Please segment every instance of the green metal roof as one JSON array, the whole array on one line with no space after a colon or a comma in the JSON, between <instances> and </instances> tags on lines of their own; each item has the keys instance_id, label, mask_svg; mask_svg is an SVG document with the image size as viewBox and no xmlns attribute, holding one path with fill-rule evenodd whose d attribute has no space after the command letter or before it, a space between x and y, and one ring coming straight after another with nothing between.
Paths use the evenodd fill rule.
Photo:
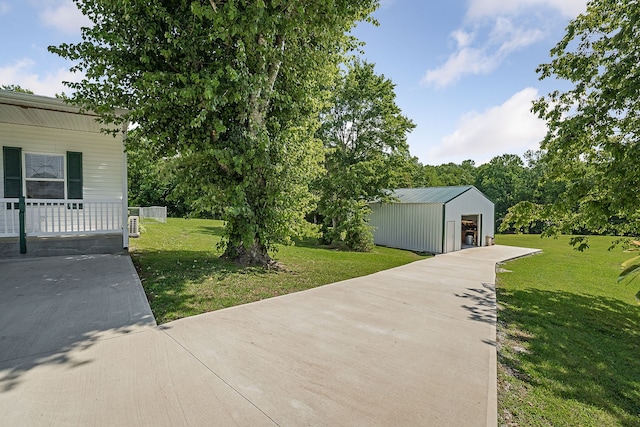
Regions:
<instances>
[{"instance_id":1,"label":"green metal roof","mask_svg":"<svg viewBox=\"0 0 640 427\"><path fill-rule=\"evenodd\" d=\"M410 188L397 189L391 194L400 200L401 203L429 203L444 204L452 200L473 188L473 186L451 186L447 187Z\"/></svg>"}]
</instances>

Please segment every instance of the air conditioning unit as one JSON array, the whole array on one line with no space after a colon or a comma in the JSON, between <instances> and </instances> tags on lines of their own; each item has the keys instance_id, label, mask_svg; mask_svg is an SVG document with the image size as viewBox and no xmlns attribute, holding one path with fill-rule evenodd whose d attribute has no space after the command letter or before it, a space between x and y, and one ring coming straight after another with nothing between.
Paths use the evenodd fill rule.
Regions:
<instances>
[{"instance_id":1,"label":"air conditioning unit","mask_svg":"<svg viewBox=\"0 0 640 427\"><path fill-rule=\"evenodd\" d=\"M139 229L139 216L131 216L129 217L128 218L128 224L129 236L132 237L139 237L140 234Z\"/></svg>"}]
</instances>

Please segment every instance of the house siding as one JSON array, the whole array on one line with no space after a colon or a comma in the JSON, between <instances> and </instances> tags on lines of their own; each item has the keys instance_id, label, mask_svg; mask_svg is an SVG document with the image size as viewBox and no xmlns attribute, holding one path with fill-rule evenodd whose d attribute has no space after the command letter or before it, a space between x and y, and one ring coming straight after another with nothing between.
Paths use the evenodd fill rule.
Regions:
<instances>
[{"instance_id":1,"label":"house siding","mask_svg":"<svg viewBox=\"0 0 640 427\"><path fill-rule=\"evenodd\" d=\"M83 199L123 198L123 150L121 138L99 133L82 130L74 130L8 123L0 123L0 146L21 147L23 153L40 153L65 155L68 151L81 152L83 157ZM76 122L82 121L95 122L94 116L80 116L75 118ZM0 177L4 176L3 165L0 161ZM4 185L0 189L3 193L0 197L4 197Z\"/></svg>"}]
</instances>

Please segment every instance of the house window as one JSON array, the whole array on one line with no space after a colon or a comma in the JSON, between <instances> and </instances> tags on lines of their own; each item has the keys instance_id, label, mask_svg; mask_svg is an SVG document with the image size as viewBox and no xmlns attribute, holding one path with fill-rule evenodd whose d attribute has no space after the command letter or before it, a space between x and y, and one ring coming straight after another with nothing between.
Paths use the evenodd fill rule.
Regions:
<instances>
[{"instance_id":1,"label":"house window","mask_svg":"<svg viewBox=\"0 0 640 427\"><path fill-rule=\"evenodd\" d=\"M20 147L3 147L2 151L4 175L4 198L18 198L26 194L26 198L37 199L66 199L83 199L83 153L69 151L64 154L46 154L24 153Z\"/></svg>"},{"instance_id":2,"label":"house window","mask_svg":"<svg viewBox=\"0 0 640 427\"><path fill-rule=\"evenodd\" d=\"M45 199L65 199L65 178L64 155L39 154L25 153L24 157L25 165L26 198Z\"/></svg>"}]
</instances>

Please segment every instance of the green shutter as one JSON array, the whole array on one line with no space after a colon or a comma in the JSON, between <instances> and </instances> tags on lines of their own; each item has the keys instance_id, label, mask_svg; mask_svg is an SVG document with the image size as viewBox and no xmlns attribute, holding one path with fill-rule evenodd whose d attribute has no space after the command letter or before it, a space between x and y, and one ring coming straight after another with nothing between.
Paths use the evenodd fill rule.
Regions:
<instances>
[{"instance_id":1,"label":"green shutter","mask_svg":"<svg viewBox=\"0 0 640 427\"><path fill-rule=\"evenodd\" d=\"M11 147L3 147L4 192L4 198L17 198L22 196L22 163L21 148Z\"/></svg>"},{"instance_id":2,"label":"green shutter","mask_svg":"<svg viewBox=\"0 0 640 427\"><path fill-rule=\"evenodd\" d=\"M67 152L67 195L68 199L83 199L83 180L82 157L82 152Z\"/></svg>"}]
</instances>

